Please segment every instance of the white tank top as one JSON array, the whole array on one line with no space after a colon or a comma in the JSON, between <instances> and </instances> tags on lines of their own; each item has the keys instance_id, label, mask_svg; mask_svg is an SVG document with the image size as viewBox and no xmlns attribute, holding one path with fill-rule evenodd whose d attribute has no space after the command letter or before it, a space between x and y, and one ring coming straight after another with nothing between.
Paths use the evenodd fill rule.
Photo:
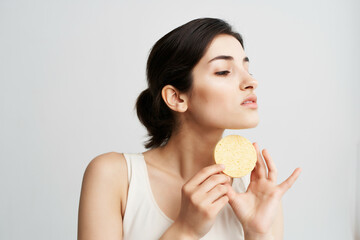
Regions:
<instances>
[{"instance_id":1,"label":"white tank top","mask_svg":"<svg viewBox=\"0 0 360 240\"><path fill-rule=\"evenodd\" d=\"M123 240L158 240L174 221L165 215L156 202L152 192L147 170L147 166L142 153L124 153L128 168L128 178L129 184L128 195L125 212L123 220ZM218 240L222 239L231 240L244 240L244 235L242 225L236 217L230 205L228 203L218 214L214 224L208 233L201 239L206 240ZM250 174L240 178L234 178L232 185L236 192L245 192L250 181Z\"/></svg>"}]
</instances>

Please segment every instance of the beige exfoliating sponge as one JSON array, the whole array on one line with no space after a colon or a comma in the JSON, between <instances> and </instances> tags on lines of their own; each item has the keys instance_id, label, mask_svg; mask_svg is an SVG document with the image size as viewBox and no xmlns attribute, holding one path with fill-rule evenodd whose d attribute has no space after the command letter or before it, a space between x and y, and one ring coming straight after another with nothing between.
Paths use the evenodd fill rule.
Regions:
<instances>
[{"instance_id":1,"label":"beige exfoliating sponge","mask_svg":"<svg viewBox=\"0 0 360 240\"><path fill-rule=\"evenodd\" d=\"M256 151L254 147L250 141L244 137L237 135L230 135L221 139L217 144L214 151L214 157L217 164L225 164L225 169L223 172L229 176L236 178L244 176L250 173L254 168L256 164L257 159L257 155Z\"/></svg>"}]
</instances>

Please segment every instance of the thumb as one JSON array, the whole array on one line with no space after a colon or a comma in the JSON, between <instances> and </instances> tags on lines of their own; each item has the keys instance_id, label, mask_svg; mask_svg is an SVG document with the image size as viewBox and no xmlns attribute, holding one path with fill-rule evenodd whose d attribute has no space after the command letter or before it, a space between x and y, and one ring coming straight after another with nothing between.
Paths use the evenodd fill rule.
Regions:
<instances>
[{"instance_id":1,"label":"thumb","mask_svg":"<svg viewBox=\"0 0 360 240\"><path fill-rule=\"evenodd\" d=\"M228 183L225 185L227 185L229 190L228 191L226 195L228 196L230 205L233 201L234 201L236 197L236 193L232 186Z\"/></svg>"}]
</instances>

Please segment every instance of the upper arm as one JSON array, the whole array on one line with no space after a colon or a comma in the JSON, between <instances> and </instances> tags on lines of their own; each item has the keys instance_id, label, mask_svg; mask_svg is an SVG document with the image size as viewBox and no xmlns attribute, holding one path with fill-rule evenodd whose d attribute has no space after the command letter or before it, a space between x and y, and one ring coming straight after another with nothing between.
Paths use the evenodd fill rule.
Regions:
<instances>
[{"instance_id":1,"label":"upper arm","mask_svg":"<svg viewBox=\"0 0 360 240\"><path fill-rule=\"evenodd\" d=\"M124 190L124 184L121 184L120 168L126 168L119 159L119 154L115 153L107 153L98 156L89 163L85 171L83 178L79 205L78 226L78 240L118 239L122 239L122 230L121 197Z\"/></svg>"},{"instance_id":2,"label":"upper arm","mask_svg":"<svg viewBox=\"0 0 360 240\"><path fill-rule=\"evenodd\" d=\"M272 228L272 232L275 240L283 240L283 212L282 203L280 202L277 215Z\"/></svg>"}]
</instances>

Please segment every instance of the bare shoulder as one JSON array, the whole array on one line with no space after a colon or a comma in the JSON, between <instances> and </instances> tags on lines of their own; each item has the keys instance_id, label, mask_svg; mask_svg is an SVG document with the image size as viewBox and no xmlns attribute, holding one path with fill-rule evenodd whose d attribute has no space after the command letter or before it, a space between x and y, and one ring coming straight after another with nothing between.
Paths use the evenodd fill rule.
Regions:
<instances>
[{"instance_id":1,"label":"bare shoulder","mask_svg":"<svg viewBox=\"0 0 360 240\"><path fill-rule=\"evenodd\" d=\"M91 160L85 170L82 183L79 207L78 232L78 239L99 239L99 237L105 239L122 239L122 202L127 190L127 168L125 159L122 153L108 152L97 156Z\"/></svg>"},{"instance_id":2,"label":"bare shoulder","mask_svg":"<svg viewBox=\"0 0 360 240\"><path fill-rule=\"evenodd\" d=\"M127 189L122 189L126 185L127 179L127 166L126 161L122 153L110 152L99 155L92 159L85 170L83 178L83 184L90 184L95 185L102 189L107 191L108 195L110 192L114 197L118 197L120 201L120 195Z\"/></svg>"},{"instance_id":3,"label":"bare shoulder","mask_svg":"<svg viewBox=\"0 0 360 240\"><path fill-rule=\"evenodd\" d=\"M111 167L114 167L114 165L118 165L121 163L119 162L125 161L125 159L123 155L123 153L113 152L107 152L109 153L104 153L97 156L92 159L89 163L87 168L88 168L93 165L99 165L99 164L105 167L111 165Z\"/></svg>"},{"instance_id":4,"label":"bare shoulder","mask_svg":"<svg viewBox=\"0 0 360 240\"><path fill-rule=\"evenodd\" d=\"M87 175L94 175L98 177L102 177L113 178L120 175L125 170L127 170L126 161L123 154L121 153L114 152L110 152L108 153L100 154L90 161L85 171L84 176Z\"/></svg>"}]
</instances>

